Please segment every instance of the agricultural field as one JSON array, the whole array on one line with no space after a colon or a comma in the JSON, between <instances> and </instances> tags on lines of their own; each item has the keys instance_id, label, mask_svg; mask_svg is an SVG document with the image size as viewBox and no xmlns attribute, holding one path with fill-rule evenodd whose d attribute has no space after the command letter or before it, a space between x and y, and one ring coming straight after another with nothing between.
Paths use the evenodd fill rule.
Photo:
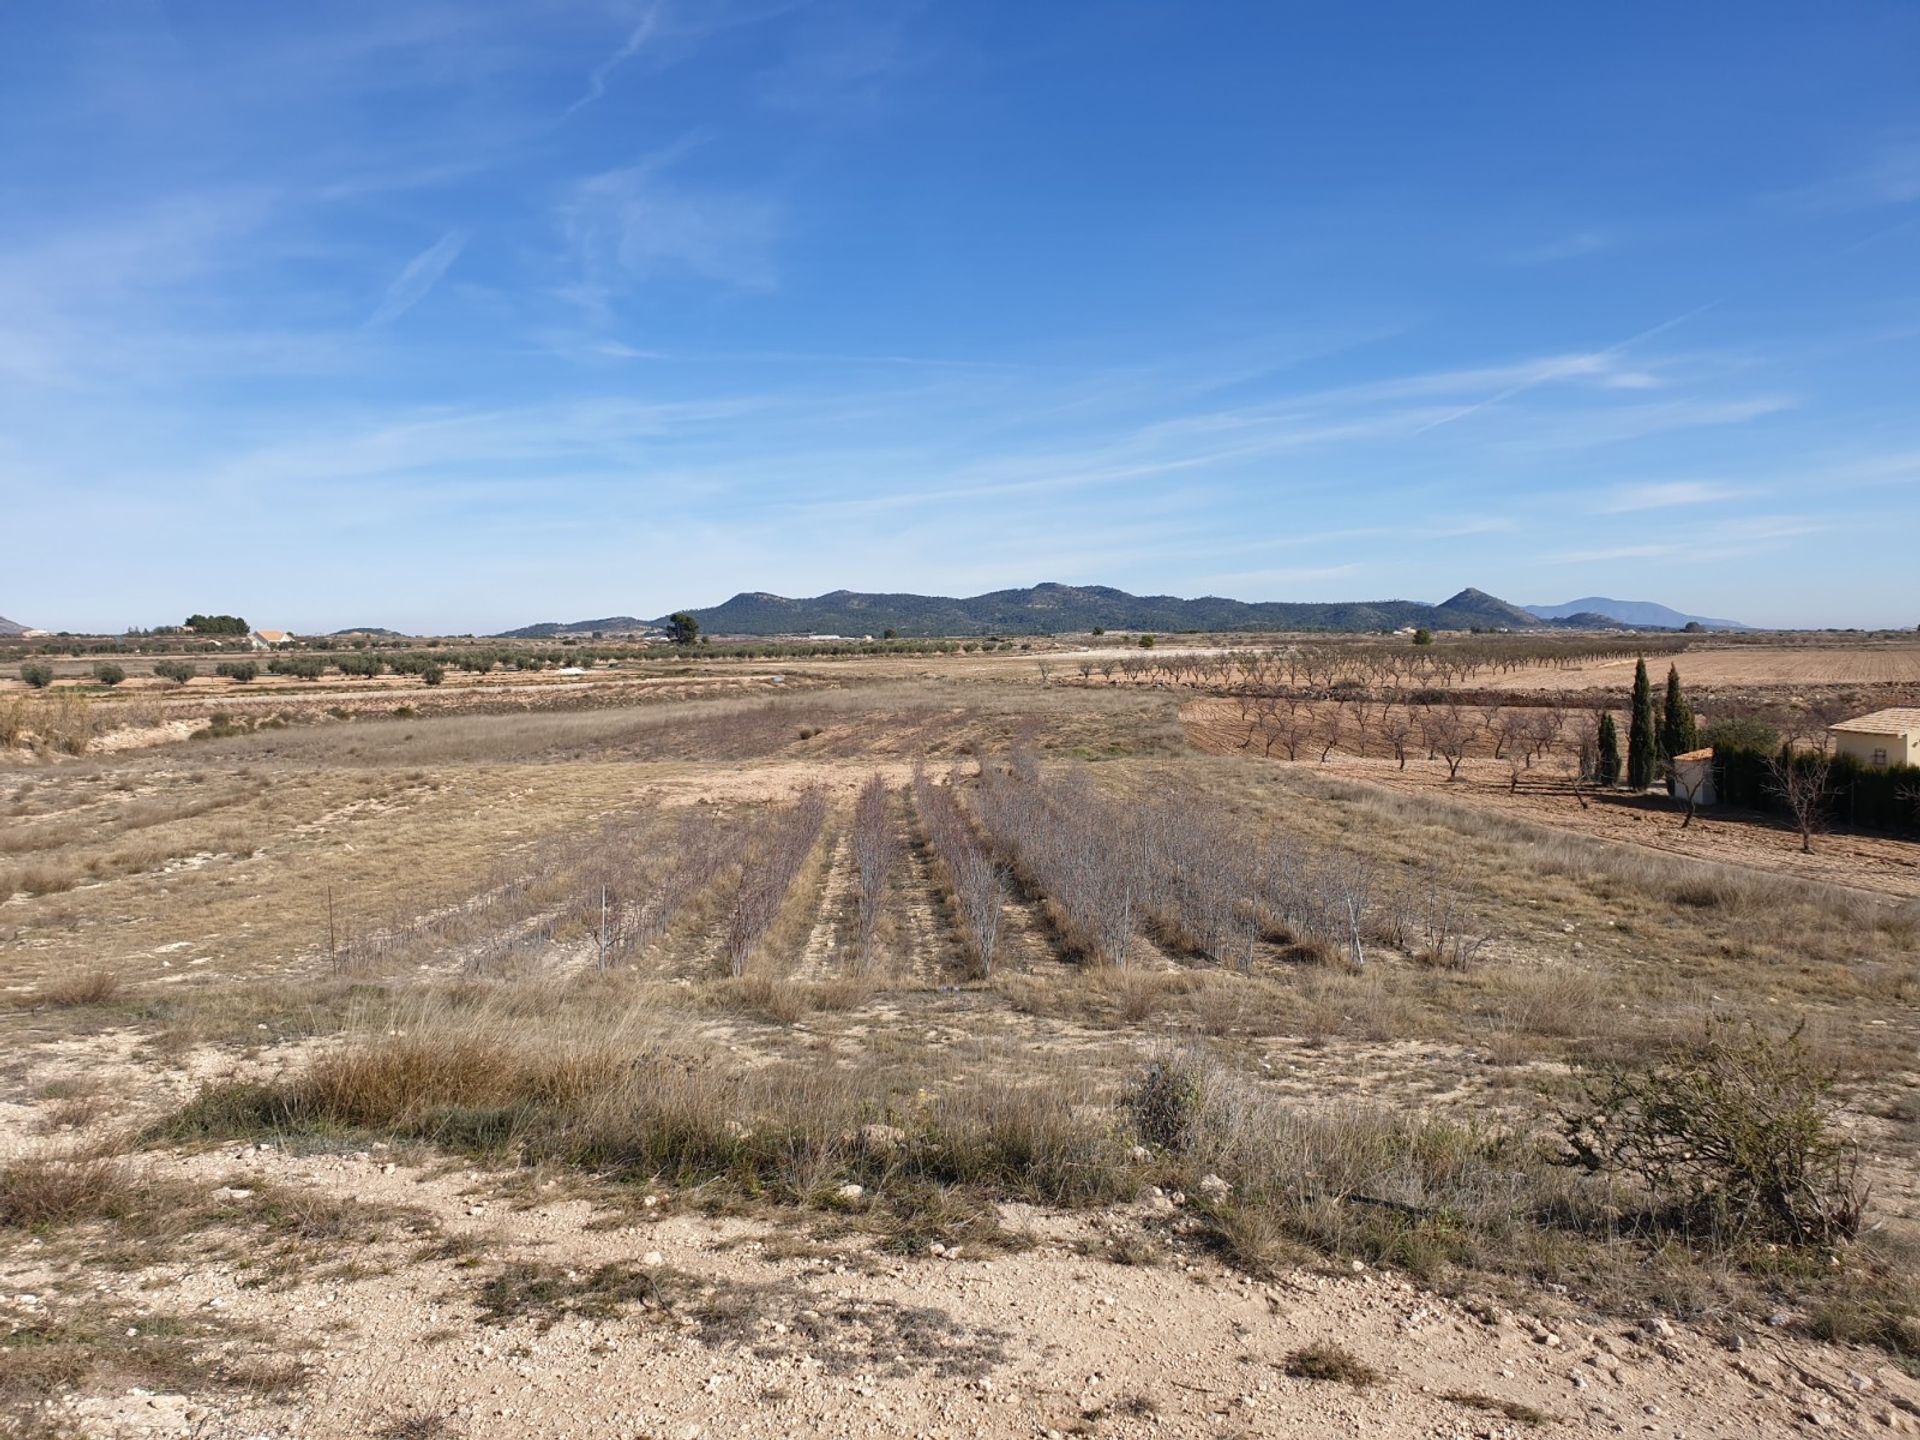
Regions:
<instances>
[{"instance_id":1,"label":"agricultural field","mask_svg":"<svg viewBox=\"0 0 1920 1440\"><path fill-rule=\"evenodd\" d=\"M1667 799L1600 794L1578 774L1592 691L1630 638L1543 652L1474 637L1431 647L1273 637L1254 645L1045 643L1030 651L633 663L558 672L295 678L88 689L81 674L19 699L24 711L0 786L0 1433L45 1436L1389 1435L1787 1435L1920 1430L1920 844L1842 829L1801 840L1768 816L1686 816ZM1777 719L1906 693L1912 649L1671 643L1648 662L1681 669L1703 710L1764 697Z\"/></svg>"},{"instance_id":2,"label":"agricultural field","mask_svg":"<svg viewBox=\"0 0 1920 1440\"><path fill-rule=\"evenodd\" d=\"M1855 685L1920 685L1920 642L1910 638L1894 642L1842 644L1721 643L1687 648L1687 671L1697 684L1712 686L1817 687ZM1562 667L1534 666L1515 671L1511 684L1530 684L1536 688L1625 688L1632 680L1633 659L1617 655Z\"/></svg>"}]
</instances>

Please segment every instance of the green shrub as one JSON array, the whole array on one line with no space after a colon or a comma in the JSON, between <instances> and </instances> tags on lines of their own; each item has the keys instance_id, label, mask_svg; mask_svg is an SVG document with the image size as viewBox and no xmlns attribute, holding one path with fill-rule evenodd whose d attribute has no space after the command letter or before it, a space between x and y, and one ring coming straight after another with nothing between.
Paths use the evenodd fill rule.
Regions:
<instances>
[{"instance_id":1,"label":"green shrub","mask_svg":"<svg viewBox=\"0 0 1920 1440\"><path fill-rule=\"evenodd\" d=\"M183 685L197 674L197 666L192 662L181 660L161 660L154 664L153 671L156 676Z\"/></svg>"},{"instance_id":2,"label":"green shrub","mask_svg":"<svg viewBox=\"0 0 1920 1440\"><path fill-rule=\"evenodd\" d=\"M1204 1116L1206 1097L1206 1071L1204 1065L1191 1056L1174 1056L1155 1061L1123 1100L1143 1141L1177 1154L1191 1149L1199 1135Z\"/></svg>"},{"instance_id":3,"label":"green shrub","mask_svg":"<svg viewBox=\"0 0 1920 1440\"><path fill-rule=\"evenodd\" d=\"M1737 1040L1711 1028L1698 1046L1674 1052L1665 1062L1635 1071L1615 1070L1590 1087L1585 1108L1566 1119L1571 1163L1597 1174L1625 1178L1644 1191L1654 1223L1718 1245L1752 1239L1798 1245L1832 1245L1857 1235L1867 1199L1857 1147L1838 1125L1831 1072L1818 1065L1797 1032L1779 1039L1753 1028Z\"/></svg>"},{"instance_id":4,"label":"green shrub","mask_svg":"<svg viewBox=\"0 0 1920 1440\"><path fill-rule=\"evenodd\" d=\"M1764 754L1772 754L1778 751L1781 742L1777 731L1763 720L1756 717L1732 717L1718 720L1706 727L1700 737L1700 744L1720 750L1750 750Z\"/></svg>"},{"instance_id":5,"label":"green shrub","mask_svg":"<svg viewBox=\"0 0 1920 1440\"><path fill-rule=\"evenodd\" d=\"M51 666L43 662L28 662L21 665L19 671L20 677L31 689L46 689L52 682L54 673Z\"/></svg>"},{"instance_id":6,"label":"green shrub","mask_svg":"<svg viewBox=\"0 0 1920 1440\"><path fill-rule=\"evenodd\" d=\"M431 687L440 685L444 678L444 670L442 666L436 663L429 663L420 670L420 678L424 684Z\"/></svg>"},{"instance_id":7,"label":"green shrub","mask_svg":"<svg viewBox=\"0 0 1920 1440\"><path fill-rule=\"evenodd\" d=\"M215 666L215 674L233 680L237 683L248 683L257 678L260 672L258 664L250 660L245 661L222 661Z\"/></svg>"},{"instance_id":8,"label":"green shrub","mask_svg":"<svg viewBox=\"0 0 1920 1440\"><path fill-rule=\"evenodd\" d=\"M93 677L99 683L109 686L117 686L126 679L126 673L123 667L115 662L95 662L92 668Z\"/></svg>"},{"instance_id":9,"label":"green shrub","mask_svg":"<svg viewBox=\"0 0 1920 1440\"><path fill-rule=\"evenodd\" d=\"M249 733L249 727L244 723L235 723L231 716L224 712L218 712L211 716L209 723L200 729L192 732L189 738L194 740L227 738L238 735Z\"/></svg>"}]
</instances>

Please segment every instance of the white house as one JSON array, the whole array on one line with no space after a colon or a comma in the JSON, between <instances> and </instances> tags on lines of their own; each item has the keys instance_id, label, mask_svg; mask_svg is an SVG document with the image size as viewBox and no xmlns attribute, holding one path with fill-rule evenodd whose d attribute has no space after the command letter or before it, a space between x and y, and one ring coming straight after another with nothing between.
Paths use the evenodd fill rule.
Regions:
<instances>
[{"instance_id":1,"label":"white house","mask_svg":"<svg viewBox=\"0 0 1920 1440\"><path fill-rule=\"evenodd\" d=\"M256 650L264 650L282 647L291 643L294 637L291 633L277 630L263 630L253 631L248 637L251 647Z\"/></svg>"},{"instance_id":2,"label":"white house","mask_svg":"<svg viewBox=\"0 0 1920 1440\"><path fill-rule=\"evenodd\" d=\"M1837 753L1849 756L1864 765L1875 768L1920 764L1920 707L1888 708L1828 727Z\"/></svg>"}]
</instances>

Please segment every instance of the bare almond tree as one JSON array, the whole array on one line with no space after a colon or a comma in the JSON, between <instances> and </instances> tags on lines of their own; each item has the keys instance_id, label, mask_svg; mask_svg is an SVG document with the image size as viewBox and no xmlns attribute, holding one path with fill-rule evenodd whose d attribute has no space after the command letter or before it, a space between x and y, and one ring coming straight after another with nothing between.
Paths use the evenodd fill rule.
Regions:
<instances>
[{"instance_id":1,"label":"bare almond tree","mask_svg":"<svg viewBox=\"0 0 1920 1440\"><path fill-rule=\"evenodd\" d=\"M1689 828L1695 818L1701 796L1711 783L1711 766L1696 765L1683 769L1679 766L1670 764L1670 776L1674 795L1685 801L1685 811L1681 829Z\"/></svg>"},{"instance_id":2,"label":"bare almond tree","mask_svg":"<svg viewBox=\"0 0 1920 1440\"><path fill-rule=\"evenodd\" d=\"M1451 702L1433 711L1430 721L1429 737L1434 750L1447 764L1449 781L1456 779L1459 766L1465 757L1472 740L1472 726L1456 703Z\"/></svg>"},{"instance_id":3,"label":"bare almond tree","mask_svg":"<svg viewBox=\"0 0 1920 1440\"><path fill-rule=\"evenodd\" d=\"M1404 771L1407 763L1409 746L1415 727L1411 714L1406 708L1387 705L1382 712L1379 727L1395 758L1399 769Z\"/></svg>"},{"instance_id":4,"label":"bare almond tree","mask_svg":"<svg viewBox=\"0 0 1920 1440\"><path fill-rule=\"evenodd\" d=\"M1267 752L1271 756L1273 744L1277 743L1285 750L1288 761L1298 760L1300 746L1308 739L1311 732L1311 716L1295 701L1283 699L1270 719L1266 740Z\"/></svg>"},{"instance_id":5,"label":"bare almond tree","mask_svg":"<svg viewBox=\"0 0 1920 1440\"><path fill-rule=\"evenodd\" d=\"M1802 842L1802 853L1811 853L1811 837L1825 828L1833 756L1823 747L1815 744L1796 752L1790 742L1767 761L1770 788L1786 807Z\"/></svg>"},{"instance_id":6,"label":"bare almond tree","mask_svg":"<svg viewBox=\"0 0 1920 1440\"><path fill-rule=\"evenodd\" d=\"M1325 764L1334 748L1339 744L1342 734L1345 707L1343 702L1335 702L1325 721L1325 727L1321 737L1323 742L1320 755L1320 763Z\"/></svg>"}]
</instances>

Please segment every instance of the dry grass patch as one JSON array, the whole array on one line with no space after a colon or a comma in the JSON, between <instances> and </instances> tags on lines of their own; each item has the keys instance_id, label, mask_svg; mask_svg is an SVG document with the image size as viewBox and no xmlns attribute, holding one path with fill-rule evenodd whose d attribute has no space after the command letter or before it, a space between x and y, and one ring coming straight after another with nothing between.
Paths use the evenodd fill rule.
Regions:
<instances>
[{"instance_id":1,"label":"dry grass patch","mask_svg":"<svg viewBox=\"0 0 1920 1440\"><path fill-rule=\"evenodd\" d=\"M89 1266L106 1269L141 1269L186 1255L234 1262L245 1277L242 1284L265 1284L314 1272L320 1266L358 1263L372 1246L437 1234L437 1225L426 1211L413 1207L375 1204L314 1189L276 1185L241 1175L220 1186L160 1176L124 1157L48 1153L15 1158L0 1167L0 1241L11 1233L53 1242L78 1253Z\"/></svg>"},{"instance_id":2,"label":"dry grass patch","mask_svg":"<svg viewBox=\"0 0 1920 1440\"><path fill-rule=\"evenodd\" d=\"M660 1266L648 1267L609 1262L584 1272L539 1262L517 1260L480 1284L477 1302L481 1322L496 1325L527 1319L544 1331L568 1319L610 1319L635 1306L647 1310L667 1310L696 1289L683 1272Z\"/></svg>"},{"instance_id":3,"label":"dry grass patch","mask_svg":"<svg viewBox=\"0 0 1920 1440\"><path fill-rule=\"evenodd\" d=\"M873 983L862 975L844 975L817 981L804 981L762 974L752 974L736 978L726 978L704 987L700 994L702 1002L722 1011L746 1014L781 1024L791 1024L815 1012L845 1012L860 1009L874 994Z\"/></svg>"},{"instance_id":4,"label":"dry grass patch","mask_svg":"<svg viewBox=\"0 0 1920 1440\"><path fill-rule=\"evenodd\" d=\"M1374 1385L1381 1377L1379 1371L1338 1345L1322 1341L1289 1352L1280 1366L1288 1376L1301 1379L1338 1382L1358 1388Z\"/></svg>"},{"instance_id":5,"label":"dry grass patch","mask_svg":"<svg viewBox=\"0 0 1920 1440\"><path fill-rule=\"evenodd\" d=\"M32 993L20 997L16 1003L26 1006L44 1005L59 1008L71 1008L106 1004L120 992L122 981L117 973L102 969L93 969L58 977L45 983Z\"/></svg>"},{"instance_id":6,"label":"dry grass patch","mask_svg":"<svg viewBox=\"0 0 1920 1440\"><path fill-rule=\"evenodd\" d=\"M114 1157L45 1155L16 1157L0 1165L0 1230L37 1232L85 1221L127 1219L150 1200L170 1201L182 1192L171 1191L156 1197L147 1188L147 1182L126 1160Z\"/></svg>"},{"instance_id":7,"label":"dry grass patch","mask_svg":"<svg viewBox=\"0 0 1920 1440\"><path fill-rule=\"evenodd\" d=\"M68 1418L63 1400L74 1395L140 1386L154 1391L234 1397L284 1395L304 1382L304 1366L275 1353L275 1337L205 1315L180 1316L124 1308L96 1298L72 1301L55 1300L39 1308L0 1314L0 1433L41 1440L82 1434Z\"/></svg>"},{"instance_id":8,"label":"dry grass patch","mask_svg":"<svg viewBox=\"0 0 1920 1440\"><path fill-rule=\"evenodd\" d=\"M1536 1408L1519 1402L1474 1392L1450 1391L1442 1394L1442 1399L1465 1408L1496 1414L1516 1423L1538 1426L1550 1423L1560 1423L1558 1418Z\"/></svg>"}]
</instances>

